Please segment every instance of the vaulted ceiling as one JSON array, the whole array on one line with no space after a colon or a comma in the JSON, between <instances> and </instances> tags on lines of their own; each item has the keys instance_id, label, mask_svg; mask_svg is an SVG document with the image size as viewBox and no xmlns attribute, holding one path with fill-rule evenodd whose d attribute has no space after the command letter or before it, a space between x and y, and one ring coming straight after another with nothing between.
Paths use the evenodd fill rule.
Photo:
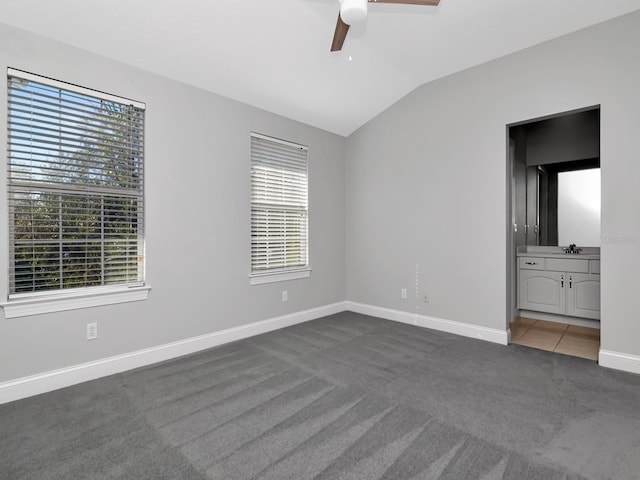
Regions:
<instances>
[{"instance_id":1,"label":"vaulted ceiling","mask_svg":"<svg viewBox=\"0 0 640 480\"><path fill-rule=\"evenodd\" d=\"M0 0L0 22L28 30L252 105L344 136L348 135L421 84L597 23L640 9L639 0L441 0L439 7L389 4L370 4L366 22L352 27L341 52L329 52L339 8L338 0L19 0Z\"/></svg>"}]
</instances>

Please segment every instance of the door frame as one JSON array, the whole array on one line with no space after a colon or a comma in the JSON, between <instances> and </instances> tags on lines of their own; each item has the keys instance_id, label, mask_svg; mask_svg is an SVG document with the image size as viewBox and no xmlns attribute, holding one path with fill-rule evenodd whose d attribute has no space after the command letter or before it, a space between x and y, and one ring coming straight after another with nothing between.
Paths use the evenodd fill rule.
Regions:
<instances>
[{"instance_id":1,"label":"door frame","mask_svg":"<svg viewBox=\"0 0 640 480\"><path fill-rule=\"evenodd\" d=\"M509 123L505 127L505 152L506 166L505 170L506 196L506 240L507 244L506 253L506 297L505 320L508 342L511 343L510 323L516 319L519 313L517 306L517 289L518 285L517 272L516 249L514 231L515 209L513 204L515 199L514 170L515 155L512 146L510 128L550 119L597 109L601 111L601 103L589 106Z\"/></svg>"}]
</instances>

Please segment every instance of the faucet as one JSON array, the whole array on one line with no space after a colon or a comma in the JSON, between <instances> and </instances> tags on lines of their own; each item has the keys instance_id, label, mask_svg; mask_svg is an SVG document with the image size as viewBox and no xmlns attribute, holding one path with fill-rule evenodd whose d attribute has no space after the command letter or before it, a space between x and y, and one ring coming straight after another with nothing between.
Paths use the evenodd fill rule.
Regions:
<instances>
[{"instance_id":1,"label":"faucet","mask_svg":"<svg viewBox=\"0 0 640 480\"><path fill-rule=\"evenodd\" d=\"M564 252L568 254L579 254L582 250L582 248L578 248L577 249L576 244L570 244L569 247L565 248L563 248Z\"/></svg>"}]
</instances>

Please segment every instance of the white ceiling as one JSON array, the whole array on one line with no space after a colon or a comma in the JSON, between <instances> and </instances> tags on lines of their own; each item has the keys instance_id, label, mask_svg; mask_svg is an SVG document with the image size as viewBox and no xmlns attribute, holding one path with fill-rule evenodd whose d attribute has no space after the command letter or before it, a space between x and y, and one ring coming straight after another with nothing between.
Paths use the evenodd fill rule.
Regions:
<instances>
[{"instance_id":1,"label":"white ceiling","mask_svg":"<svg viewBox=\"0 0 640 480\"><path fill-rule=\"evenodd\" d=\"M369 4L369 14L365 24L352 27L342 52L329 52L338 10L338 0L0 0L0 22L22 28L279 114L342 135L348 135L421 84L596 23L640 9L639 0L442 0L439 7L384 4Z\"/></svg>"}]
</instances>

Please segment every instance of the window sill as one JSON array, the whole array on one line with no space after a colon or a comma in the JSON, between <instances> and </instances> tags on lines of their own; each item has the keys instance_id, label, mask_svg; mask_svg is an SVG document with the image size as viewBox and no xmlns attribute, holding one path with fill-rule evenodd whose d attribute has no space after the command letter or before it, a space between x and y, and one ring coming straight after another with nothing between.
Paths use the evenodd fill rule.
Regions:
<instances>
[{"instance_id":1,"label":"window sill","mask_svg":"<svg viewBox=\"0 0 640 480\"><path fill-rule=\"evenodd\" d=\"M146 300L151 286L142 286L123 289L116 289L91 293L82 292L67 294L47 295L38 297L10 300L0 305L4 309L5 319L42 314L121 303Z\"/></svg>"},{"instance_id":2,"label":"window sill","mask_svg":"<svg viewBox=\"0 0 640 480\"><path fill-rule=\"evenodd\" d=\"M285 281L311 277L310 276L311 268L304 268L306 269L284 271L255 274L250 274L250 285L255 285Z\"/></svg>"}]
</instances>

